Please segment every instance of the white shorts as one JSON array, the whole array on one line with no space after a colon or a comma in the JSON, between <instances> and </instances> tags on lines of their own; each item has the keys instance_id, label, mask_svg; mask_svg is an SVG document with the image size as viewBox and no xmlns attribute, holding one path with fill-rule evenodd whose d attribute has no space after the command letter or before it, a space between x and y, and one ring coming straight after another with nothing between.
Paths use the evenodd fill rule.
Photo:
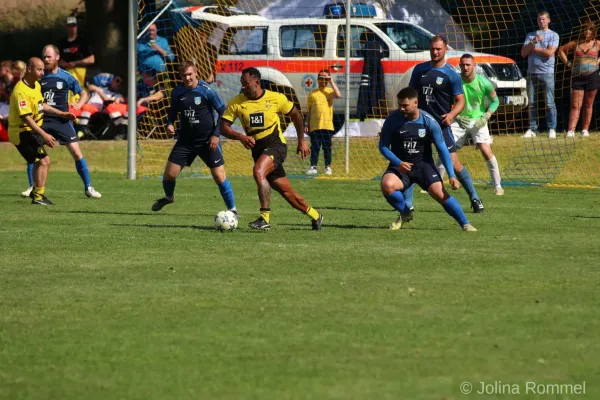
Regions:
<instances>
[{"instance_id":1,"label":"white shorts","mask_svg":"<svg viewBox=\"0 0 600 400\"><path fill-rule=\"evenodd\" d=\"M451 124L451 128L453 135L457 148L463 147L467 143L469 136L470 136L475 144L493 144L493 139L490 134L489 129L487 124L479 129L474 127L465 129L462 129L459 125L455 122Z\"/></svg>"}]
</instances>

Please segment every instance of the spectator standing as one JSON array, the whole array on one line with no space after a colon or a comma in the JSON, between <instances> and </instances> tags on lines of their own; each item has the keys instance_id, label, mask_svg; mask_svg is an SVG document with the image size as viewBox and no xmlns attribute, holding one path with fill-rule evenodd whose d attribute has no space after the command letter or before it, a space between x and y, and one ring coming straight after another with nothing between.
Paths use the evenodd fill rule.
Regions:
<instances>
[{"instance_id":1,"label":"spectator standing","mask_svg":"<svg viewBox=\"0 0 600 400\"><path fill-rule=\"evenodd\" d=\"M333 103L334 99L341 98L341 94L336 84L331 78L329 70L325 69L319 72L318 77L318 88L313 90L310 94L307 101L308 111L305 124L305 130L308 134L311 140L311 157L310 155L311 166L307 172L308 175L316 175L320 148L323 147L325 164L325 175L332 175L332 170L331 166L332 158L332 138L334 134L333 115Z\"/></svg>"},{"instance_id":2,"label":"spectator standing","mask_svg":"<svg viewBox=\"0 0 600 400\"><path fill-rule=\"evenodd\" d=\"M549 29L550 17L548 11L540 11L537 20L539 30L527 34L526 38L521 50L521 56L527 59L528 63L527 78L527 86L529 106L530 127L522 137L529 138L535 137L538 129L537 106L536 98L540 91L544 94L548 132L548 137L552 139L556 138L557 114L554 98L554 91L555 83L554 79L555 57L559 42L559 35L555 32Z\"/></svg>"},{"instance_id":3,"label":"spectator standing","mask_svg":"<svg viewBox=\"0 0 600 400\"><path fill-rule=\"evenodd\" d=\"M87 68L95 63L95 57L92 49L89 43L78 31L78 23L76 17L68 17L66 22L67 36L60 41L58 46L60 53L59 67L64 69L76 78L80 86L84 87L87 70Z\"/></svg>"},{"instance_id":4,"label":"spectator standing","mask_svg":"<svg viewBox=\"0 0 600 400\"><path fill-rule=\"evenodd\" d=\"M582 136L586 137L589 136L589 128L591 121L594 101L598 88L600 88L600 76L598 73L600 60L599 56L600 42L596 39L597 29L596 25L592 22L588 22L583 24L579 38L560 47L558 54L561 59L571 71L571 103L568 127L567 137L574 137L582 106L583 106ZM569 61L569 55L572 55L573 61Z\"/></svg>"},{"instance_id":5,"label":"spectator standing","mask_svg":"<svg viewBox=\"0 0 600 400\"><path fill-rule=\"evenodd\" d=\"M159 72L166 72L166 66L165 61L174 61L174 56L169 46L167 39L157 34L158 30L156 24L151 24L147 31L146 35L137 42L137 50L139 69L142 72L147 72L153 70Z\"/></svg>"}]
</instances>

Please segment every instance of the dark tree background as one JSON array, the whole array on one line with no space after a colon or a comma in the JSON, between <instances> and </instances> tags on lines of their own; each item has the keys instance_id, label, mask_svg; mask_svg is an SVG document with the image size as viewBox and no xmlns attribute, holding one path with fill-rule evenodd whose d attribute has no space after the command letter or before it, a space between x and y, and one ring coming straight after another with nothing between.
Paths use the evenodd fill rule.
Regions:
<instances>
[{"instance_id":1,"label":"dark tree background","mask_svg":"<svg viewBox=\"0 0 600 400\"><path fill-rule=\"evenodd\" d=\"M127 45L127 32L128 0L85 0L85 15L83 23L83 30L90 41L96 57L96 64L95 69L110 72L126 73L127 69L128 50Z\"/></svg>"}]
</instances>

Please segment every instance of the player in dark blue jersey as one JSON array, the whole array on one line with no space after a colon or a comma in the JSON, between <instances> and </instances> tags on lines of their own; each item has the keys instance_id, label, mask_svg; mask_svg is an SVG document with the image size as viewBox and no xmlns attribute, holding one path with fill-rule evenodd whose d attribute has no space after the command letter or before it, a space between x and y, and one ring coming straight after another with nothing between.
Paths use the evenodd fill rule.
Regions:
<instances>
[{"instance_id":1,"label":"player in dark blue jersey","mask_svg":"<svg viewBox=\"0 0 600 400\"><path fill-rule=\"evenodd\" d=\"M220 135L217 122L225 110L225 106L221 98L206 82L198 80L196 67L192 61L185 61L180 66L180 72L183 83L174 88L171 93L171 104L168 110L168 123L167 130L169 134L175 135L175 122L179 115L179 134L176 142L169 156L165 169L162 182L165 196L154 203L152 207L152 211L159 211L166 205L174 202L174 192L177 178L184 166L191 166L196 157L200 157L205 164L210 170L213 178L219 188L222 197L228 209L237 214L232 187L227 177L224 166L224 158L219 143ZM219 115L215 121L214 111Z\"/></svg>"},{"instance_id":2,"label":"player in dark blue jersey","mask_svg":"<svg viewBox=\"0 0 600 400\"><path fill-rule=\"evenodd\" d=\"M469 172L461 163L457 154L457 149L451 129L451 124L464 108L465 102L460 74L452 67L446 63L445 56L448 48L446 39L441 36L435 36L431 39L430 48L431 61L421 63L415 66L412 73L409 86L417 90L418 94L419 107L434 117L442 129L447 149L451 155L453 167L458 180L462 184L469 196L473 210L477 213L483 212L484 208L473 184ZM405 193L410 207L412 207L413 187Z\"/></svg>"},{"instance_id":3,"label":"player in dark blue jersey","mask_svg":"<svg viewBox=\"0 0 600 400\"><path fill-rule=\"evenodd\" d=\"M379 149L382 154L390 163L381 180L381 189L384 196L390 205L401 213L398 218L389 228L397 231L412 219L412 213L406 204L404 194L405 190L416 183L433 198L442 205L448 214L454 218L465 231L476 231L467 219L458 201L447 193L443 185L438 171L434 163L432 153L432 142L436 147L437 151L444 165L447 169L450 183L453 189L458 189L460 185L454 173L451 157L448 151L440 126L431 115L419 109L418 104L418 95L415 89L409 87L401 90L397 95L399 109L392 112L386 119L382 129L379 145Z\"/></svg>"},{"instance_id":4,"label":"player in dark blue jersey","mask_svg":"<svg viewBox=\"0 0 600 400\"><path fill-rule=\"evenodd\" d=\"M74 76L57 66L60 58L60 53L55 45L46 45L43 50L43 59L45 70L44 75L41 80L41 88L45 103L63 112L69 112L69 92L80 95L79 101L72 105L75 109L81 108L88 100L88 93L83 90ZM58 140L60 144L65 145L75 161L76 169L84 184L84 194L90 198L100 198L101 194L92 186L87 163L80 149L78 142L78 137L72 122L60 117L48 114L44 116L42 129ZM32 188L30 184L30 188L23 192L23 196L27 197ZM28 167L28 173L33 168L31 163Z\"/></svg>"}]
</instances>

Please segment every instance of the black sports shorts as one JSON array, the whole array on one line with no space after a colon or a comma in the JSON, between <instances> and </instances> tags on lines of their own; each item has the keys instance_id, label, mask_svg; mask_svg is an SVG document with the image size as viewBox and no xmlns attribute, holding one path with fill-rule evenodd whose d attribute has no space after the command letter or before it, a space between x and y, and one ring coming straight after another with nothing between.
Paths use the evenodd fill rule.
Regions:
<instances>
[{"instance_id":1,"label":"black sports shorts","mask_svg":"<svg viewBox=\"0 0 600 400\"><path fill-rule=\"evenodd\" d=\"M404 186L403 192L414 183L418 184L423 190L428 190L430 185L437 182L441 182L439 172L433 163L425 162L419 162L412 165L412 170L407 174L402 173L396 168L389 166L384 175L388 173L392 173L399 177L402 181Z\"/></svg>"}]
</instances>

